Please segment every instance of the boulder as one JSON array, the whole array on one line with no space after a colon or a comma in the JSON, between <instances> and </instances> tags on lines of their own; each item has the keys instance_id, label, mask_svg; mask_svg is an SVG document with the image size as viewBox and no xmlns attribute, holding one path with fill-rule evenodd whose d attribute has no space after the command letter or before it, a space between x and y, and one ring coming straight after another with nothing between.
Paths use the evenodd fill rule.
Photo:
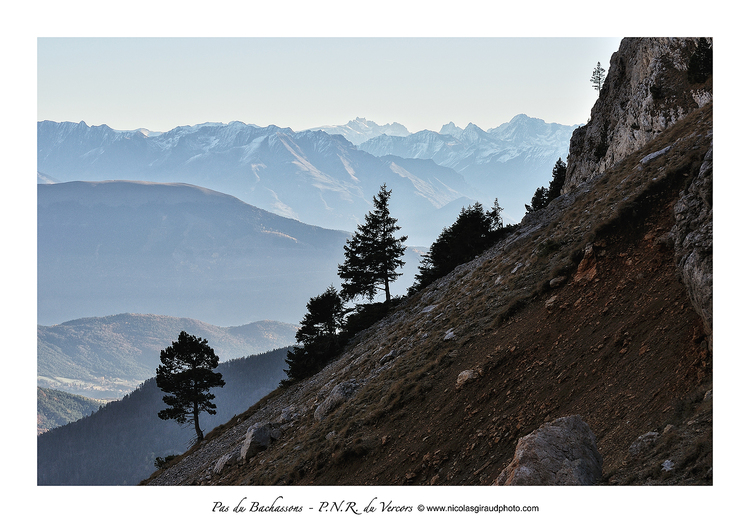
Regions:
<instances>
[{"instance_id":1,"label":"boulder","mask_svg":"<svg viewBox=\"0 0 750 523\"><path fill-rule=\"evenodd\" d=\"M567 277L563 275L552 279L548 282L551 288L555 288L559 287L563 285L567 279Z\"/></svg>"},{"instance_id":2,"label":"boulder","mask_svg":"<svg viewBox=\"0 0 750 523\"><path fill-rule=\"evenodd\" d=\"M301 409L295 405L289 405L282 410L278 418L278 423L285 424L283 423L288 423L298 418L302 415Z\"/></svg>"},{"instance_id":3,"label":"boulder","mask_svg":"<svg viewBox=\"0 0 750 523\"><path fill-rule=\"evenodd\" d=\"M245 439L241 448L240 458L243 462L259 453L260 451L264 450L270 446L271 442L281 437L281 431L276 427L269 423L257 423L248 429Z\"/></svg>"},{"instance_id":4,"label":"boulder","mask_svg":"<svg viewBox=\"0 0 750 523\"><path fill-rule=\"evenodd\" d=\"M573 278L575 283L585 283L589 282L595 278L597 274L597 262L593 244L587 244L584 251L584 256L578 266L576 273Z\"/></svg>"},{"instance_id":5,"label":"boulder","mask_svg":"<svg viewBox=\"0 0 750 523\"><path fill-rule=\"evenodd\" d=\"M601 477L603 460L597 449L595 437L589 426L577 415L557 419L543 425L535 431L519 440L512 462L501 473L493 484L498 485L595 485Z\"/></svg>"},{"instance_id":6,"label":"boulder","mask_svg":"<svg viewBox=\"0 0 750 523\"><path fill-rule=\"evenodd\" d=\"M329 395L325 399L317 408L314 414L315 419L319 422L355 393L358 388L358 382L355 380L348 380L348 381L337 384L331 391Z\"/></svg>"},{"instance_id":7,"label":"boulder","mask_svg":"<svg viewBox=\"0 0 750 523\"><path fill-rule=\"evenodd\" d=\"M239 446L228 453L222 456L217 462L213 470L213 474L220 475L225 467L237 464L240 458L240 451Z\"/></svg>"},{"instance_id":8,"label":"boulder","mask_svg":"<svg viewBox=\"0 0 750 523\"><path fill-rule=\"evenodd\" d=\"M545 303L545 308L549 311L551 311L554 307L558 299L558 298L557 294L548 299Z\"/></svg>"}]
</instances>

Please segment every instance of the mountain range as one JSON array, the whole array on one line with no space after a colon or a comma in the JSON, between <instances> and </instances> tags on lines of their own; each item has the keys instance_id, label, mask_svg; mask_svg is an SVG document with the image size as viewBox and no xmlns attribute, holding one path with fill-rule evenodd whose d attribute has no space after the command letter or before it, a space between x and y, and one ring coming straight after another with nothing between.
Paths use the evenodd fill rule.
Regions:
<instances>
[{"instance_id":1,"label":"mountain range","mask_svg":"<svg viewBox=\"0 0 750 523\"><path fill-rule=\"evenodd\" d=\"M332 135L340 135L357 147L358 146L369 139L382 135L397 136L409 136L410 134L406 127L396 122L383 125L378 124L365 118L359 117L343 125L330 125L308 129L312 131L322 131Z\"/></svg>"},{"instance_id":2,"label":"mountain range","mask_svg":"<svg viewBox=\"0 0 750 523\"><path fill-rule=\"evenodd\" d=\"M90 127L84 124L45 122L38 123L38 172L61 181L137 180L164 183L187 183L232 195L249 204L282 216L329 229L353 231L372 208L372 199L384 182L392 190L391 211L398 219L412 245L430 244L443 227L432 216L447 204L462 199L470 201L466 195L472 191L460 175L429 160L402 159L390 156L378 158L360 150L340 136L318 131L295 132L273 126L262 128L238 122L181 127L153 136L147 136L140 131L116 132L105 125Z\"/></svg>"},{"instance_id":3,"label":"mountain range","mask_svg":"<svg viewBox=\"0 0 750 523\"><path fill-rule=\"evenodd\" d=\"M59 426L68 424L91 414L107 403L105 400L97 400L59 390L37 387L37 435Z\"/></svg>"},{"instance_id":4,"label":"mountain range","mask_svg":"<svg viewBox=\"0 0 750 523\"><path fill-rule=\"evenodd\" d=\"M294 344L297 326L271 321L262 321L234 327L220 327L192 319L146 314L119 314L105 317L93 317L70 321L58 325L37 327L37 384L41 387L57 389L92 398L109 399L121 397L155 374L161 350L171 345L181 331L206 339L222 361L263 353Z\"/></svg>"},{"instance_id":5,"label":"mountain range","mask_svg":"<svg viewBox=\"0 0 750 523\"><path fill-rule=\"evenodd\" d=\"M439 165L450 168L462 175L469 185L479 189L482 194L497 198L506 215L514 222L519 222L525 212L525 205L536 187L547 186L551 177L551 168L559 158L566 162L570 137L578 126L547 123L520 113L508 122L486 131L471 123L462 129L451 122L443 126L439 132L424 130L407 136L381 135L362 143L359 148L376 156L393 155L406 158L430 159ZM484 205L489 205L488 196L479 199Z\"/></svg>"},{"instance_id":6,"label":"mountain range","mask_svg":"<svg viewBox=\"0 0 750 523\"><path fill-rule=\"evenodd\" d=\"M116 131L105 125L89 126L84 123L38 121L38 181L100 181L113 179L192 184L235 196L245 202L280 215L330 229L353 231L371 208L372 198L384 182L393 190L391 209L413 246L428 246L455 218L462 207L478 201L489 207L497 197L508 221L519 221L536 187L548 184L555 161L567 155L567 145L574 126L560 126L522 115L486 133L473 124L462 130L446 125L440 133L427 131L411 134L398 123L382 126L361 117L342 126L330 126L298 132L275 126L260 127L239 122L203 124L179 127L159 134L144 130Z\"/></svg>"}]
</instances>

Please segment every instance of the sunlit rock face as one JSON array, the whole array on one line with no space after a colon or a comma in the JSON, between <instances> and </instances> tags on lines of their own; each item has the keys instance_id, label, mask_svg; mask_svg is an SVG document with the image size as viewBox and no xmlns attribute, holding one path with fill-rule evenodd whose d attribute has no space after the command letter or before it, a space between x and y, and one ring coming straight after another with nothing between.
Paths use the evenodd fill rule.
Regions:
<instances>
[{"instance_id":1,"label":"sunlit rock face","mask_svg":"<svg viewBox=\"0 0 750 523\"><path fill-rule=\"evenodd\" d=\"M712 102L712 79L699 84L690 83L687 72L690 60L698 47L700 38L624 38L617 53L613 53L599 99L592 109L590 122L574 131L571 141L564 194L594 175L604 172L626 156L639 149L691 112Z\"/></svg>"}]
</instances>

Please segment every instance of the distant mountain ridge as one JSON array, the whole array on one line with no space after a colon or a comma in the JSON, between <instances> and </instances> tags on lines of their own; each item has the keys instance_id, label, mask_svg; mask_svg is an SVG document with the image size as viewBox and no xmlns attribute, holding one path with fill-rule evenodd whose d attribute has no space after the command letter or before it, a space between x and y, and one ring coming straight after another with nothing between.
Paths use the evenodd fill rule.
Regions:
<instances>
[{"instance_id":1,"label":"distant mountain ridge","mask_svg":"<svg viewBox=\"0 0 750 523\"><path fill-rule=\"evenodd\" d=\"M358 149L340 135L330 135L322 131L294 131L273 126L263 128L238 122L180 127L149 137L138 131L116 131L104 125L90 127L84 123L38 121L38 170L49 178L64 181L138 180L163 183L187 183L232 195L247 203L280 215L324 228L353 231L372 206L372 198L384 182L393 190L392 210L414 245L429 245L447 223L437 223L432 216L444 203L470 197L473 190L460 175L429 160L403 162L398 157L378 158Z\"/></svg>"},{"instance_id":2,"label":"distant mountain ridge","mask_svg":"<svg viewBox=\"0 0 750 523\"><path fill-rule=\"evenodd\" d=\"M228 195L191 185L142 182L111 181L107 182L77 182L37 185L37 240L37 322L45 326L79 318L107 316L124 312L161 314L174 317L195 318L216 325L240 325L270 319L297 325L306 312L306 301L338 281L337 267L343 260L343 246L350 233L312 226L259 209ZM405 274L396 282L398 294L404 294L416 271L421 250L407 249Z\"/></svg>"},{"instance_id":3,"label":"distant mountain ridge","mask_svg":"<svg viewBox=\"0 0 750 523\"><path fill-rule=\"evenodd\" d=\"M535 189L548 183L556 159L566 159L570 137L575 127L555 124L521 114L488 132L471 123L462 129L452 123L444 125L440 133L426 130L412 133L396 122L384 126L361 117L342 125L323 126L299 132L273 125L261 127L240 122L186 125L158 134L146 130L116 131L105 125L89 126L84 123L38 121L38 175L39 182L64 181L140 180L164 183L189 183L225 193L271 212L325 228L353 231L371 207L371 199L384 182L393 190L392 207L412 245L428 246L457 216L447 219L440 209L450 202L463 202L455 208L478 201L489 207L497 197L509 223L520 221Z\"/></svg>"},{"instance_id":4,"label":"distant mountain ridge","mask_svg":"<svg viewBox=\"0 0 750 523\"><path fill-rule=\"evenodd\" d=\"M124 312L161 314L177 317L197 318L216 325L239 325L267 318L296 324L304 314L305 301L298 295L315 296L337 279L336 268L343 256L343 245L349 233L324 229L272 214L227 195L190 185L115 181L109 182L73 182L37 186L38 324L49 325L77 318L112 315Z\"/></svg>"},{"instance_id":5,"label":"distant mountain ridge","mask_svg":"<svg viewBox=\"0 0 750 523\"><path fill-rule=\"evenodd\" d=\"M273 321L262 321L234 327L220 327L193 319L145 314L120 314L112 316L84 318L51 326L37 326L37 386L49 387L93 398L115 398L133 390L137 385L155 374L160 351L171 344L182 330L207 340L222 361L263 353L293 344L297 326Z\"/></svg>"},{"instance_id":6,"label":"distant mountain ridge","mask_svg":"<svg viewBox=\"0 0 750 523\"><path fill-rule=\"evenodd\" d=\"M332 135L336 134L341 135L354 145L358 145L370 139L381 135L406 136L410 134L406 127L396 122L383 125L378 124L365 118L359 117L343 125L330 125L308 129L311 131L323 131Z\"/></svg>"},{"instance_id":7,"label":"distant mountain ridge","mask_svg":"<svg viewBox=\"0 0 750 523\"><path fill-rule=\"evenodd\" d=\"M517 222L523 217L525 210L524 206L530 199L535 187L546 186L551 178L552 167L558 158L566 162L570 139L577 125L562 125L519 114L508 122L486 131L470 122L463 130L452 122L443 126L440 132L425 130L406 136L379 136L362 143L358 148L376 156L394 155L406 158L430 159L439 165L450 168L462 175L471 186L479 188L484 197L478 199L488 206L496 196L510 218Z\"/></svg>"},{"instance_id":8,"label":"distant mountain ridge","mask_svg":"<svg viewBox=\"0 0 750 523\"><path fill-rule=\"evenodd\" d=\"M107 402L68 393L62 391L37 387L37 435L59 426L75 421L94 412Z\"/></svg>"}]
</instances>

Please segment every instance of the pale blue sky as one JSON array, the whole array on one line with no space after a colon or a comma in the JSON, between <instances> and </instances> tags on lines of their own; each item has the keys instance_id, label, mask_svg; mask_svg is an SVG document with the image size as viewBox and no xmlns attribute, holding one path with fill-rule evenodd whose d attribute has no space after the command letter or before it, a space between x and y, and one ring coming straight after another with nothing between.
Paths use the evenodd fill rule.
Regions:
<instances>
[{"instance_id":1,"label":"pale blue sky","mask_svg":"<svg viewBox=\"0 0 750 523\"><path fill-rule=\"evenodd\" d=\"M299 131L316 126L342 124L361 116L381 124L397 121L413 132L425 129L439 130L449 120L462 127L471 122L485 129L500 125L519 113L563 124L585 123L597 95L589 80L598 60L608 70L610 56L618 49L620 38L156 38L63 38L38 38L38 120L83 121L90 125L106 124L120 130L144 127L159 132L181 125L237 120L262 126L273 124Z\"/></svg>"}]
</instances>

